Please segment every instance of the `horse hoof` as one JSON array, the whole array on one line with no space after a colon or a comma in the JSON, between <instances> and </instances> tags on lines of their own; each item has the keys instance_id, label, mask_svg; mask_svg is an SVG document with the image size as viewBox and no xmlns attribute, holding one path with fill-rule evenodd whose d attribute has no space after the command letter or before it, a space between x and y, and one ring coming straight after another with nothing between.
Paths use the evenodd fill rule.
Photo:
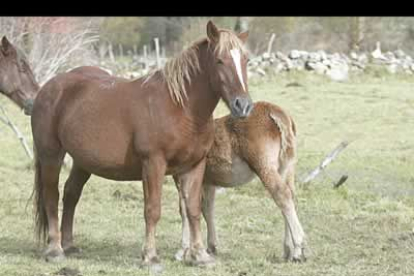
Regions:
<instances>
[{"instance_id":1,"label":"horse hoof","mask_svg":"<svg viewBox=\"0 0 414 276\"><path fill-rule=\"evenodd\" d=\"M47 262L53 263L57 263L63 261L65 258L65 254L64 256L63 250L54 249L54 250L49 251L45 253L45 258Z\"/></svg>"},{"instance_id":2,"label":"horse hoof","mask_svg":"<svg viewBox=\"0 0 414 276\"><path fill-rule=\"evenodd\" d=\"M147 255L142 257L142 261L141 266L144 267L149 267L156 264L160 264L160 261L157 255L151 256L150 256Z\"/></svg>"},{"instance_id":3,"label":"horse hoof","mask_svg":"<svg viewBox=\"0 0 414 276\"><path fill-rule=\"evenodd\" d=\"M216 246L209 246L207 249L207 253L214 256L217 256L217 250Z\"/></svg>"},{"instance_id":4,"label":"horse hoof","mask_svg":"<svg viewBox=\"0 0 414 276\"><path fill-rule=\"evenodd\" d=\"M154 263L149 266L149 270L154 274L159 274L163 272L164 268L162 264L158 263Z\"/></svg>"},{"instance_id":5,"label":"horse hoof","mask_svg":"<svg viewBox=\"0 0 414 276\"><path fill-rule=\"evenodd\" d=\"M79 254L83 251L79 248L74 246L70 246L70 247L64 249L65 256L66 255L70 255Z\"/></svg>"},{"instance_id":6,"label":"horse hoof","mask_svg":"<svg viewBox=\"0 0 414 276\"><path fill-rule=\"evenodd\" d=\"M152 273L157 274L161 273L163 270L164 269L162 264L160 262L159 258L156 256L154 256L150 258L146 256L147 257L144 257L141 264L141 268L149 269Z\"/></svg>"},{"instance_id":7,"label":"horse hoof","mask_svg":"<svg viewBox=\"0 0 414 276\"><path fill-rule=\"evenodd\" d=\"M292 257L292 262L295 263L302 263L302 258L300 257L294 257L293 259Z\"/></svg>"},{"instance_id":8,"label":"horse hoof","mask_svg":"<svg viewBox=\"0 0 414 276\"><path fill-rule=\"evenodd\" d=\"M174 254L175 260L180 261L182 261L184 258L184 253L186 249L179 249L175 255Z\"/></svg>"},{"instance_id":9,"label":"horse hoof","mask_svg":"<svg viewBox=\"0 0 414 276\"><path fill-rule=\"evenodd\" d=\"M196 252L190 252L190 250L186 250L184 254L184 262L189 265L194 266L210 267L215 265L215 258L208 254L206 250L201 250L201 249Z\"/></svg>"},{"instance_id":10,"label":"horse hoof","mask_svg":"<svg viewBox=\"0 0 414 276\"><path fill-rule=\"evenodd\" d=\"M305 253L303 247L298 253L293 255L294 256L289 256L285 259L288 261L295 263L299 263L306 262L307 259Z\"/></svg>"}]
</instances>

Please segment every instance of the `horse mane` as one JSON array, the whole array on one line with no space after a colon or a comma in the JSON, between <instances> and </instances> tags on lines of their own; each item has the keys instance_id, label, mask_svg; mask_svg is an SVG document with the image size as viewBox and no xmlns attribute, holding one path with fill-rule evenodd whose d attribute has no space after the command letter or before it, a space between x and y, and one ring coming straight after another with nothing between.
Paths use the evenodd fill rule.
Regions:
<instances>
[{"instance_id":1,"label":"horse mane","mask_svg":"<svg viewBox=\"0 0 414 276\"><path fill-rule=\"evenodd\" d=\"M171 59L165 64L164 68L150 72L146 78L145 83L157 72L161 72L166 83L171 97L175 104L180 106L184 106L184 99L188 99L188 94L185 86L186 82L191 83L192 77L201 71L198 52L201 45L208 43L209 48L211 44L208 38L203 38L197 40L177 56ZM231 31L222 29L220 32L220 39L215 45L213 51L215 55L219 55L234 48L239 49L242 53L246 53L246 49L238 37Z\"/></svg>"}]
</instances>

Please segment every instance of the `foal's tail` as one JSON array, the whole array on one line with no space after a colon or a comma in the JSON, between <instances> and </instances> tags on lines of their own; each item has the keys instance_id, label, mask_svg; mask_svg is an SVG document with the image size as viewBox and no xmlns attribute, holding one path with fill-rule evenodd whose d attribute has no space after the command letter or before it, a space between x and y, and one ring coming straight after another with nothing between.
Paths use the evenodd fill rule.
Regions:
<instances>
[{"instance_id":1,"label":"foal's tail","mask_svg":"<svg viewBox=\"0 0 414 276\"><path fill-rule=\"evenodd\" d=\"M46 236L48 231L48 222L45 208L44 204L43 193L44 186L43 186L41 174L42 174L40 161L37 155L36 151L36 147L34 146L35 174L35 178L33 191L34 197L35 229L36 236L39 241L43 242L46 240Z\"/></svg>"},{"instance_id":2,"label":"foal's tail","mask_svg":"<svg viewBox=\"0 0 414 276\"><path fill-rule=\"evenodd\" d=\"M270 116L275 123L279 129L281 136L281 148L279 154L279 172L285 182L287 174L295 162L296 156L296 128L295 124L293 120L290 116L283 114L283 116L277 115L273 113L270 113Z\"/></svg>"}]
</instances>

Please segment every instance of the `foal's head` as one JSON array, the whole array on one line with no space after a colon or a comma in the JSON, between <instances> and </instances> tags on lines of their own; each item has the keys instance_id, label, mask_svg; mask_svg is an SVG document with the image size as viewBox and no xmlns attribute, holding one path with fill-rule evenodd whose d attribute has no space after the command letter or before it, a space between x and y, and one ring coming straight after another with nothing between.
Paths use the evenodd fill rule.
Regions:
<instances>
[{"instance_id":1,"label":"foal's head","mask_svg":"<svg viewBox=\"0 0 414 276\"><path fill-rule=\"evenodd\" d=\"M236 117L245 117L249 115L253 107L252 101L248 93L247 76L246 70L248 59L247 52L243 46L248 36L248 32L244 32L237 35L231 31L217 28L210 20L207 25L207 34L209 42L211 57L208 68L209 72L211 85L215 91L219 93L231 111L232 115Z\"/></svg>"},{"instance_id":2,"label":"foal's head","mask_svg":"<svg viewBox=\"0 0 414 276\"><path fill-rule=\"evenodd\" d=\"M22 51L14 47L5 36L1 39L0 50L0 92L9 98L22 108L24 108L28 102L35 97L39 86L36 81L32 71L25 56Z\"/></svg>"}]
</instances>

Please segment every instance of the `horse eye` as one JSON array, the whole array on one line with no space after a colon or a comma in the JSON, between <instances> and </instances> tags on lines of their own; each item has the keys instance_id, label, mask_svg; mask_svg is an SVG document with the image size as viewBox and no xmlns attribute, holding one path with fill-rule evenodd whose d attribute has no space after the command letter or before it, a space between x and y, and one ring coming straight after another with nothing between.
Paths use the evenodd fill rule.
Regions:
<instances>
[{"instance_id":1,"label":"horse eye","mask_svg":"<svg viewBox=\"0 0 414 276\"><path fill-rule=\"evenodd\" d=\"M21 64L20 68L22 72L23 72L27 71L28 67L29 66L25 63L27 62L22 61Z\"/></svg>"},{"instance_id":2,"label":"horse eye","mask_svg":"<svg viewBox=\"0 0 414 276\"><path fill-rule=\"evenodd\" d=\"M217 62L217 64L224 64L222 60L220 59L218 59Z\"/></svg>"}]
</instances>

